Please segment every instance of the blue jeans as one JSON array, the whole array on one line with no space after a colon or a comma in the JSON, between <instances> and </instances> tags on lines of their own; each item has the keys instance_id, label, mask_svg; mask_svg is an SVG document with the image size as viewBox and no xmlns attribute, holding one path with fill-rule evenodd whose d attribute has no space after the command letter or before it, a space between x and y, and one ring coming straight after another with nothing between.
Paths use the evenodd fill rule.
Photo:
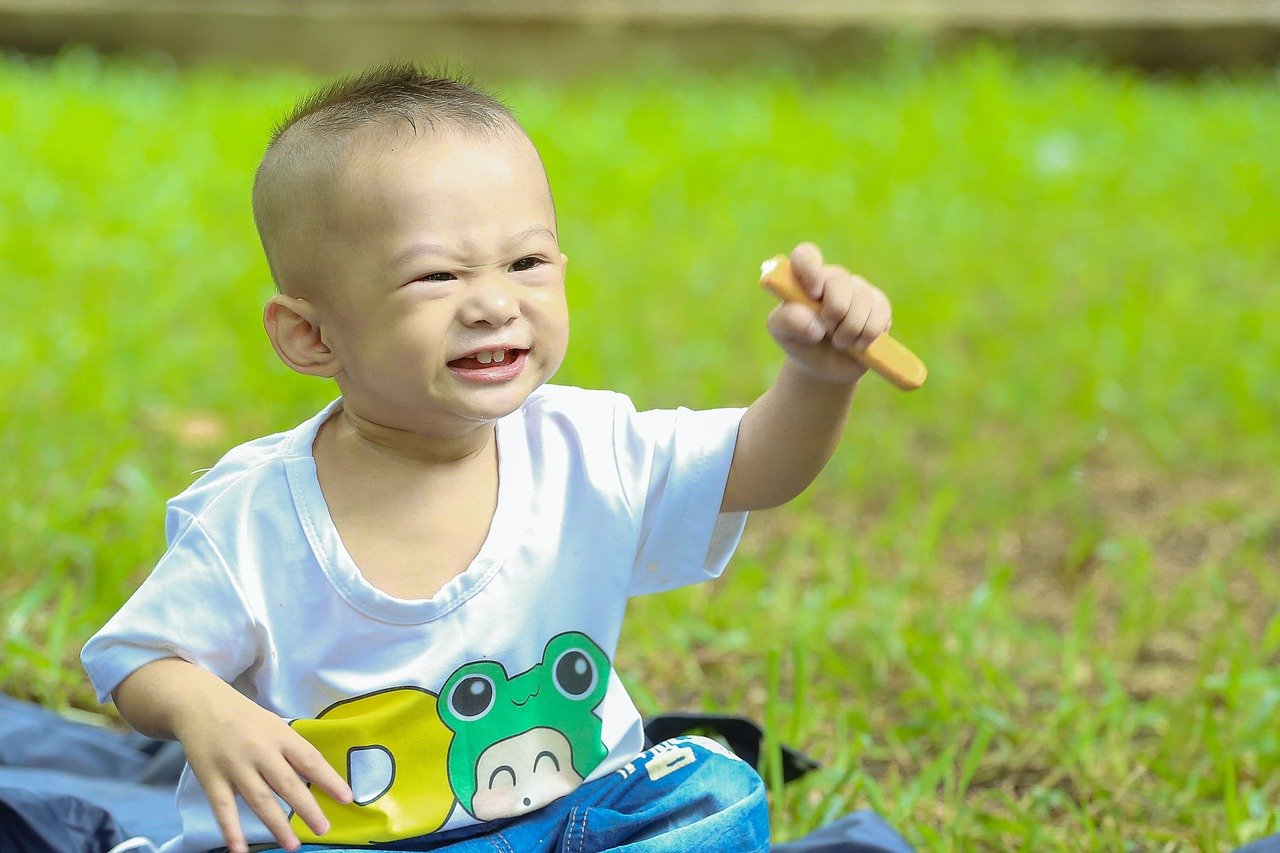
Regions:
<instances>
[{"instance_id":1,"label":"blue jeans","mask_svg":"<svg viewBox=\"0 0 1280 853\"><path fill-rule=\"evenodd\" d=\"M379 846L378 850L445 851L452 853L596 853L603 850L630 853L754 853L769 850L768 814L764 785L754 769L714 741L699 737L679 737L664 742L637 757L628 767L591 782L539 810L520 817ZM371 849L304 845L302 851L351 851Z\"/></svg>"}]
</instances>

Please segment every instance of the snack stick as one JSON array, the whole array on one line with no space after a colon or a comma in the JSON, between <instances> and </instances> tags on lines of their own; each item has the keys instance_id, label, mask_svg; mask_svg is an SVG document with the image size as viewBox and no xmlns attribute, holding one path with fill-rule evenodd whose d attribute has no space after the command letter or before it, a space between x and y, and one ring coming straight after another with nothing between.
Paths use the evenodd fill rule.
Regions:
<instances>
[{"instance_id":1,"label":"snack stick","mask_svg":"<svg viewBox=\"0 0 1280 853\"><path fill-rule=\"evenodd\" d=\"M886 333L879 336L864 350L851 347L848 351L849 355L870 369L887 379L902 390L914 390L923 384L927 376L927 368L919 358L903 345ZM798 302L816 311L820 311L820 304L805 293L795 278L788 256L778 255L762 263L760 285L783 301Z\"/></svg>"}]
</instances>

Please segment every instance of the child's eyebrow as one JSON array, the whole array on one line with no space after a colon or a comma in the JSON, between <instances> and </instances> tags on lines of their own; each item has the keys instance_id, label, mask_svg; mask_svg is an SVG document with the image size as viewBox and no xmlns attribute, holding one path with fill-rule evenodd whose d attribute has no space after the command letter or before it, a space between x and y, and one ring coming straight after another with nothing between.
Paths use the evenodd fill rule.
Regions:
<instances>
[{"instance_id":1,"label":"child's eyebrow","mask_svg":"<svg viewBox=\"0 0 1280 853\"><path fill-rule=\"evenodd\" d=\"M511 241L511 245L517 245L531 238L538 237L546 237L555 241L558 239L552 230L544 226L535 226L519 233L514 236Z\"/></svg>"},{"instance_id":2,"label":"child's eyebrow","mask_svg":"<svg viewBox=\"0 0 1280 853\"><path fill-rule=\"evenodd\" d=\"M445 246L438 244L424 244L413 244L397 255L392 261L393 268L398 268L421 256L438 254L446 255L450 252Z\"/></svg>"},{"instance_id":3,"label":"child's eyebrow","mask_svg":"<svg viewBox=\"0 0 1280 853\"><path fill-rule=\"evenodd\" d=\"M450 255L456 252L451 248L440 244L430 243L418 243L410 246L395 256L392 261L393 267L398 268L421 256L428 255ZM538 238L548 238L554 242L558 242L556 235L551 229L541 225L529 228L514 235L508 240L504 248L508 250L519 246L531 239Z\"/></svg>"}]
</instances>

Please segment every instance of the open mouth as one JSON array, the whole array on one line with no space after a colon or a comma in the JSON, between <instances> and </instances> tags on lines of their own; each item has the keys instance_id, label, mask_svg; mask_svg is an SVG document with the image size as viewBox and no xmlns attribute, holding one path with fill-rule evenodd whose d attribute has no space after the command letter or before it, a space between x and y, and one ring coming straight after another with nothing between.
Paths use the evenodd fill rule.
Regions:
<instances>
[{"instance_id":1,"label":"open mouth","mask_svg":"<svg viewBox=\"0 0 1280 853\"><path fill-rule=\"evenodd\" d=\"M470 382L487 383L501 383L519 376L524 370L529 350L517 348L478 351L448 362L448 366L454 376Z\"/></svg>"},{"instance_id":2,"label":"open mouth","mask_svg":"<svg viewBox=\"0 0 1280 853\"><path fill-rule=\"evenodd\" d=\"M497 349L477 352L454 360L448 363L451 368L462 370L490 370L516 364L528 351L521 349Z\"/></svg>"}]
</instances>

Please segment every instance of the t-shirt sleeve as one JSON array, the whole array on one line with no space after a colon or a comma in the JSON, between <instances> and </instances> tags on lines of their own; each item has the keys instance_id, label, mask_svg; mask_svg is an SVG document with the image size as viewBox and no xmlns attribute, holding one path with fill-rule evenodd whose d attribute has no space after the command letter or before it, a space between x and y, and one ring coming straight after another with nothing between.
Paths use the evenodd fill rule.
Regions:
<instances>
[{"instance_id":1,"label":"t-shirt sleeve","mask_svg":"<svg viewBox=\"0 0 1280 853\"><path fill-rule=\"evenodd\" d=\"M721 513L720 510L743 409L690 410L685 408L637 412L624 396L616 407L614 435L618 470L624 494L639 522L639 545L629 588L632 595L661 591L714 578L720 575L737 545L745 525L747 513Z\"/></svg>"},{"instance_id":2,"label":"t-shirt sleeve","mask_svg":"<svg viewBox=\"0 0 1280 853\"><path fill-rule=\"evenodd\" d=\"M254 621L220 551L195 519L172 507L166 524L172 535L170 546L148 578L112 618L88 641L80 657L100 701L111 701L111 692L131 673L152 661L176 656L201 666L231 683L256 660Z\"/></svg>"}]
</instances>

